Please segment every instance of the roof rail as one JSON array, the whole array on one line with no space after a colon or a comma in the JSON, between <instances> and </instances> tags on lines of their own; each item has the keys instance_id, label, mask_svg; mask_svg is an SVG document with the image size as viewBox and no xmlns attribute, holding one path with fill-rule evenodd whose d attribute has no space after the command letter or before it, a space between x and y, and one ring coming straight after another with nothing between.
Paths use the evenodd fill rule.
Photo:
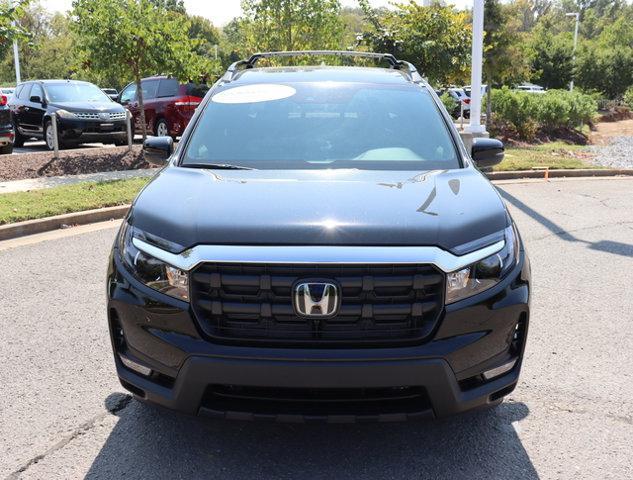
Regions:
<instances>
[{"instance_id":1,"label":"roof rail","mask_svg":"<svg viewBox=\"0 0 633 480\"><path fill-rule=\"evenodd\" d=\"M362 52L358 51L322 50L306 50L304 51L292 51L262 52L253 54L248 60L241 60L233 63L222 78L223 82L230 82L241 68L247 69L254 68L257 62L263 58L276 58L300 56L332 56L349 57L368 58L385 61L389 63L389 67L393 69L404 70L408 73L412 81L418 82L423 80L415 67L409 62L398 60L393 54L387 53Z\"/></svg>"}]
</instances>

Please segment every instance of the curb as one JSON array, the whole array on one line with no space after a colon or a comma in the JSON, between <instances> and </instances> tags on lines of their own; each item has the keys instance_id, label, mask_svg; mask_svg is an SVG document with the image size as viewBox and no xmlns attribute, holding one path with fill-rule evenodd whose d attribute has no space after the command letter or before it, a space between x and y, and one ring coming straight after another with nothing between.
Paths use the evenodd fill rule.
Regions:
<instances>
[{"instance_id":1,"label":"curb","mask_svg":"<svg viewBox=\"0 0 633 480\"><path fill-rule=\"evenodd\" d=\"M633 176L633 169L559 169L551 170L544 169L540 170L512 171L486 172L485 175L491 180L503 180L512 179L535 178L539 179L569 177L601 177L624 176Z\"/></svg>"},{"instance_id":2,"label":"curb","mask_svg":"<svg viewBox=\"0 0 633 480\"><path fill-rule=\"evenodd\" d=\"M0 225L0 241L28 235L35 234L67 227L69 226L87 224L123 218L131 205L121 205L123 206L108 207L104 208L66 214L4 225Z\"/></svg>"}]
</instances>

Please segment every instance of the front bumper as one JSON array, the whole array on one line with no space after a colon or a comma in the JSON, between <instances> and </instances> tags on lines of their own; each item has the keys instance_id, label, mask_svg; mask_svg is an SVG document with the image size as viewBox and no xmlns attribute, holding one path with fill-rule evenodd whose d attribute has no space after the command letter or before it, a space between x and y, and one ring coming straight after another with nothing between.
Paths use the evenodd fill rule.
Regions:
<instances>
[{"instance_id":1,"label":"front bumper","mask_svg":"<svg viewBox=\"0 0 633 480\"><path fill-rule=\"evenodd\" d=\"M529 263L524 252L516 268L502 283L487 291L446 307L432 340L413 346L386 348L338 348L334 349L266 348L216 344L204 337L187 303L163 295L136 281L121 264L115 248L110 264L108 280L108 315L117 371L122 384L139 398L183 412L241 419L271 419L283 421L323 421L336 422L372 420L381 421L428 417L442 417L494 404L513 390L519 377L529 319ZM486 381L481 373L515 360L514 367L499 377ZM121 355L153 370L151 375L141 375L122 364ZM518 324L522 333L518 343L513 339Z\"/></svg>"},{"instance_id":2,"label":"front bumper","mask_svg":"<svg viewBox=\"0 0 633 480\"><path fill-rule=\"evenodd\" d=\"M93 120L58 119L58 126L60 137L65 141L70 142L74 141L81 142L100 142L107 143L115 141L125 141L127 138L127 128L124 120L110 121L104 122Z\"/></svg>"}]
</instances>

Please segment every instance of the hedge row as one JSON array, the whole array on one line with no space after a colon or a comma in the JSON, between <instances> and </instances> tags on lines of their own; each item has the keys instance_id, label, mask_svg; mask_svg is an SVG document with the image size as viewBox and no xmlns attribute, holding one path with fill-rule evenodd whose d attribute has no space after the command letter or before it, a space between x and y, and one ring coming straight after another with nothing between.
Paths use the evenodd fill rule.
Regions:
<instances>
[{"instance_id":1,"label":"hedge row","mask_svg":"<svg viewBox=\"0 0 633 480\"><path fill-rule=\"evenodd\" d=\"M528 140L534 138L539 130L552 130L578 128L583 124L591 122L597 113L597 102L594 97L577 91L571 92L564 90L549 90L542 94L513 91L506 87L492 91L492 104L493 118L489 125L491 130L515 131L518 137Z\"/></svg>"}]
</instances>

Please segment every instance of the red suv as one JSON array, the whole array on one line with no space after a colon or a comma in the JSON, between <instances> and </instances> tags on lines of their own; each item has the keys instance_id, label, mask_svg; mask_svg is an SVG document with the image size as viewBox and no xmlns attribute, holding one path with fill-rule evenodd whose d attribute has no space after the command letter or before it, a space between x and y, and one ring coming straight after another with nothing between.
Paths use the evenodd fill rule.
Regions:
<instances>
[{"instance_id":1,"label":"red suv","mask_svg":"<svg viewBox=\"0 0 633 480\"><path fill-rule=\"evenodd\" d=\"M208 90L208 86L194 83L180 84L176 79L163 76L148 77L141 81L147 130L157 136L170 136L174 137L181 136L197 107ZM142 129L140 121L140 110L138 102L137 87L136 83L130 83L119 94L118 102L130 110L133 116L135 131L139 133Z\"/></svg>"}]
</instances>

